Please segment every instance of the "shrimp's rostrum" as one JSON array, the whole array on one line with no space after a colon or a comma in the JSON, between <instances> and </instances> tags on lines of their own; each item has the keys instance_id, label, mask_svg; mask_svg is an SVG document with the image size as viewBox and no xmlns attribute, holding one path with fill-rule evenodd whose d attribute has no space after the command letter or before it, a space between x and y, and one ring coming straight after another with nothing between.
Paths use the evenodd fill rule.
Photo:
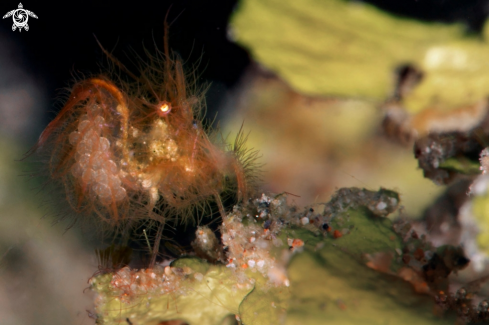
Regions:
<instances>
[{"instance_id":1,"label":"shrimp's rostrum","mask_svg":"<svg viewBox=\"0 0 489 325\"><path fill-rule=\"evenodd\" d=\"M41 135L36 149L48 152L50 177L63 184L71 207L78 213L93 213L108 223L114 225L124 220L141 219L154 219L163 223L171 215L178 217L179 212L211 199L217 201L222 214L219 195L226 190L226 178L235 179L238 200L248 197L248 179L237 149L227 151L225 145L211 141L201 121L202 105L202 96L187 83L180 59L170 54L166 45L165 51L152 58L150 63L144 66L139 77L126 71L133 81L129 82L120 79L116 82L105 76L95 77L78 82L74 87L66 103L55 119L49 124Z\"/></svg>"}]
</instances>

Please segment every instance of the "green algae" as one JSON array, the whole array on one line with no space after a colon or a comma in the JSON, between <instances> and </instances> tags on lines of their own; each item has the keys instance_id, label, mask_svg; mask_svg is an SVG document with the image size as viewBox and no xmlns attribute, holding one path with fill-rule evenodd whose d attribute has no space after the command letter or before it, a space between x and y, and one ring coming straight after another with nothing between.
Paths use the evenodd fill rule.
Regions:
<instances>
[{"instance_id":1,"label":"green algae","mask_svg":"<svg viewBox=\"0 0 489 325\"><path fill-rule=\"evenodd\" d=\"M272 324L283 324L286 318L286 314L289 307L289 301L291 297L291 292L289 287L284 286L268 288L266 279L258 273L250 274L256 280L254 289L244 300L240 306L239 311L239 316L243 324L265 325Z\"/></svg>"},{"instance_id":2,"label":"green algae","mask_svg":"<svg viewBox=\"0 0 489 325\"><path fill-rule=\"evenodd\" d=\"M393 274L385 274L369 268L366 264L365 254L383 252L398 256L396 249L402 249L402 240L392 228L392 223L389 219L375 216L365 207L348 210L336 216L331 227L341 226L351 229L349 234L336 239L331 236L324 238L308 230L300 228L285 229L281 236L282 240L289 237L300 238L305 242L305 251L295 255L287 268L291 287L265 291L260 290L259 281L255 288L245 300L240 308L242 324L277 324L276 320L282 320L284 324L379 324L445 324L448 320L454 322L453 318L442 318L434 315L433 311L434 305L432 297L415 293L411 285ZM395 259L390 269L395 270L401 266Z\"/></svg>"},{"instance_id":3,"label":"green algae","mask_svg":"<svg viewBox=\"0 0 489 325\"><path fill-rule=\"evenodd\" d=\"M414 294L411 286L406 282L392 275L384 274L368 268L353 256L346 253L338 247L329 245L317 253L305 253L295 256L288 268L291 284L291 298L286 324L294 325L299 324L426 324L446 324L447 320L436 317L433 313L433 302L431 297Z\"/></svg>"},{"instance_id":4,"label":"green algae","mask_svg":"<svg viewBox=\"0 0 489 325\"><path fill-rule=\"evenodd\" d=\"M440 163L439 167L445 169L456 172L461 174L470 175L475 175L480 174L480 165L479 161L474 161L462 156L463 157L452 157L447 159Z\"/></svg>"},{"instance_id":5,"label":"green algae","mask_svg":"<svg viewBox=\"0 0 489 325\"><path fill-rule=\"evenodd\" d=\"M450 109L477 102L486 96L489 83L489 65L486 59L489 54L489 47L483 39L465 35L464 26L422 22L388 14L370 5L339 0L312 0L290 1L268 0L242 0L231 21L232 34L237 42L249 50L253 58L280 76L299 92L310 95L366 98L379 102L393 93L393 72L399 66L407 63L415 65L424 72L423 81L405 101L406 108L413 113L432 106Z\"/></svg>"},{"instance_id":6,"label":"green algae","mask_svg":"<svg viewBox=\"0 0 489 325\"><path fill-rule=\"evenodd\" d=\"M237 314L240 303L253 287L235 287L236 280L232 272L223 265L211 265L201 260L193 258L185 258L174 262L173 267L190 267L194 272L202 273L203 277L200 281L190 275L180 282L182 290L186 293L172 292L158 295L144 296L137 297L129 302L124 302L118 297L114 295L110 285L112 274L107 274L96 277L92 285L93 290L99 293L104 301L97 307L98 324L118 324L128 319L134 324L156 325L165 320L182 320L190 324L219 324L230 314Z\"/></svg>"}]
</instances>

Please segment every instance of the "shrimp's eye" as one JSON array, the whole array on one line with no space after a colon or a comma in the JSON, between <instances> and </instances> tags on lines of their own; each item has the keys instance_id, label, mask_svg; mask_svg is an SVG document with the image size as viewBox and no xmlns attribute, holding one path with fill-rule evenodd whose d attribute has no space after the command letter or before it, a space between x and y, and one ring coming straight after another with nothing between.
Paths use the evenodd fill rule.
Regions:
<instances>
[{"instance_id":1,"label":"shrimp's eye","mask_svg":"<svg viewBox=\"0 0 489 325\"><path fill-rule=\"evenodd\" d=\"M164 116L168 114L171 110L171 104L167 102L161 102L157 107L157 111L160 116Z\"/></svg>"}]
</instances>

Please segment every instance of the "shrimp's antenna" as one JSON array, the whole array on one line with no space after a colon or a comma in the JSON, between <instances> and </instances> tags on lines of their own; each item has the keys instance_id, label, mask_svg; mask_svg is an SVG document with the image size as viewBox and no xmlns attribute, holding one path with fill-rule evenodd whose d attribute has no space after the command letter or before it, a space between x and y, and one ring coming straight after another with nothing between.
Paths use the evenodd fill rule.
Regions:
<instances>
[{"instance_id":1,"label":"shrimp's antenna","mask_svg":"<svg viewBox=\"0 0 489 325\"><path fill-rule=\"evenodd\" d=\"M105 49L95 35L94 34L95 39L105 55L112 61L123 71L129 75L129 76L135 80L139 80L144 79L144 81L155 97L155 98L159 99L157 94L153 88L150 81L146 76L144 73L140 78L133 73L119 60L111 53Z\"/></svg>"},{"instance_id":2,"label":"shrimp's antenna","mask_svg":"<svg viewBox=\"0 0 489 325\"><path fill-rule=\"evenodd\" d=\"M136 80L140 79L134 74L119 60L111 53L105 49L95 35L94 36L94 37L99 46L105 55L112 61L122 70L126 73L132 78Z\"/></svg>"},{"instance_id":3,"label":"shrimp's antenna","mask_svg":"<svg viewBox=\"0 0 489 325\"><path fill-rule=\"evenodd\" d=\"M181 9L183 10L177 15L173 21L168 24L168 27L171 27L176 20L185 12L185 9ZM165 21L167 21L167 18L170 11L172 7L172 5L170 5L170 6L165 17Z\"/></svg>"},{"instance_id":4,"label":"shrimp's antenna","mask_svg":"<svg viewBox=\"0 0 489 325\"><path fill-rule=\"evenodd\" d=\"M169 26L167 22L167 19L168 13L167 11L167 16L165 16L164 27L164 54L166 58L165 61L165 69L166 71L170 71L171 67L171 64L169 50ZM167 91L168 93L168 88Z\"/></svg>"}]
</instances>

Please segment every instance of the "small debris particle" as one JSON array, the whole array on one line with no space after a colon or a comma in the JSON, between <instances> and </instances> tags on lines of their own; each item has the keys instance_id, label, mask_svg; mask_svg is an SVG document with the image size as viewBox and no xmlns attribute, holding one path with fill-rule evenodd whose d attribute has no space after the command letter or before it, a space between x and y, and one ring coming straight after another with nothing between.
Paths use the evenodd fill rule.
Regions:
<instances>
[{"instance_id":1,"label":"small debris particle","mask_svg":"<svg viewBox=\"0 0 489 325\"><path fill-rule=\"evenodd\" d=\"M343 235L340 231L336 230L333 232L333 235L335 239L342 237Z\"/></svg>"},{"instance_id":2,"label":"small debris particle","mask_svg":"<svg viewBox=\"0 0 489 325\"><path fill-rule=\"evenodd\" d=\"M292 243L292 247L295 248L302 247L304 245L304 241L300 239L294 239Z\"/></svg>"},{"instance_id":3,"label":"small debris particle","mask_svg":"<svg viewBox=\"0 0 489 325\"><path fill-rule=\"evenodd\" d=\"M170 276L172 275L171 267L170 266L166 266L164 269L164 271L165 275Z\"/></svg>"},{"instance_id":4,"label":"small debris particle","mask_svg":"<svg viewBox=\"0 0 489 325\"><path fill-rule=\"evenodd\" d=\"M300 239L287 238L287 243L291 251L294 252L304 246L304 241Z\"/></svg>"},{"instance_id":5,"label":"small debris particle","mask_svg":"<svg viewBox=\"0 0 489 325\"><path fill-rule=\"evenodd\" d=\"M376 207L377 210L384 210L387 206L388 205L384 202L379 202Z\"/></svg>"},{"instance_id":6,"label":"small debris particle","mask_svg":"<svg viewBox=\"0 0 489 325\"><path fill-rule=\"evenodd\" d=\"M305 225L309 223L309 218L305 217L304 216L301 220L302 225Z\"/></svg>"},{"instance_id":7,"label":"small debris particle","mask_svg":"<svg viewBox=\"0 0 489 325\"><path fill-rule=\"evenodd\" d=\"M195 273L194 276L195 279L200 282L201 281L202 281L204 277L203 274L199 273Z\"/></svg>"},{"instance_id":8,"label":"small debris particle","mask_svg":"<svg viewBox=\"0 0 489 325\"><path fill-rule=\"evenodd\" d=\"M331 232L331 227L326 223L325 222L322 226L322 229L329 232L330 230Z\"/></svg>"},{"instance_id":9,"label":"small debris particle","mask_svg":"<svg viewBox=\"0 0 489 325\"><path fill-rule=\"evenodd\" d=\"M459 300L467 298L466 297L467 293L466 289L462 287L463 288L458 289L456 293L455 298Z\"/></svg>"},{"instance_id":10,"label":"small debris particle","mask_svg":"<svg viewBox=\"0 0 489 325\"><path fill-rule=\"evenodd\" d=\"M287 243L289 247L292 247L292 244L294 240L293 238L287 238Z\"/></svg>"},{"instance_id":11,"label":"small debris particle","mask_svg":"<svg viewBox=\"0 0 489 325\"><path fill-rule=\"evenodd\" d=\"M408 254L404 254L402 257L402 260L404 264L408 264L410 262L411 258Z\"/></svg>"},{"instance_id":12,"label":"small debris particle","mask_svg":"<svg viewBox=\"0 0 489 325\"><path fill-rule=\"evenodd\" d=\"M414 258L419 261L421 261L424 257L424 253L423 249L419 248L417 248L413 254Z\"/></svg>"},{"instance_id":13,"label":"small debris particle","mask_svg":"<svg viewBox=\"0 0 489 325\"><path fill-rule=\"evenodd\" d=\"M489 302L486 300L484 300L480 302L478 307L478 311L481 312L487 312L489 309Z\"/></svg>"},{"instance_id":14,"label":"small debris particle","mask_svg":"<svg viewBox=\"0 0 489 325\"><path fill-rule=\"evenodd\" d=\"M247 263L250 268L253 268L255 266L256 262L253 260L249 260Z\"/></svg>"},{"instance_id":15,"label":"small debris particle","mask_svg":"<svg viewBox=\"0 0 489 325\"><path fill-rule=\"evenodd\" d=\"M339 309L343 310L347 310L345 309L347 308L345 303L342 300L338 299L337 301L337 305Z\"/></svg>"}]
</instances>

